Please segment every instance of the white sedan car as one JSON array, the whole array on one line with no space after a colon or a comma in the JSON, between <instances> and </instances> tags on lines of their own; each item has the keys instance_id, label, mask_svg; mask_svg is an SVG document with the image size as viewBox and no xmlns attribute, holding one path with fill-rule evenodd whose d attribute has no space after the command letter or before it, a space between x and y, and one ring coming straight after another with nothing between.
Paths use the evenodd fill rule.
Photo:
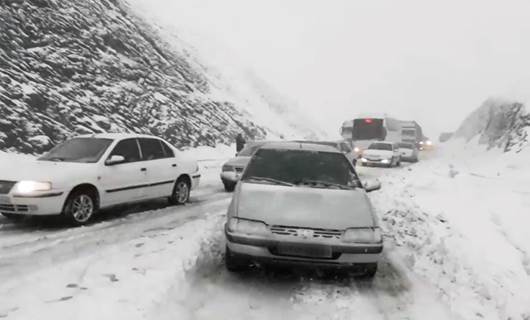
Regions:
<instances>
[{"instance_id":1,"label":"white sedan car","mask_svg":"<svg viewBox=\"0 0 530 320\"><path fill-rule=\"evenodd\" d=\"M397 143L392 142L388 141L373 142L367 149L363 151L361 159L361 165L366 166L386 166L384 167L400 166L401 162L401 155L399 151L399 147Z\"/></svg>"},{"instance_id":2,"label":"white sedan car","mask_svg":"<svg viewBox=\"0 0 530 320\"><path fill-rule=\"evenodd\" d=\"M57 146L39 159L23 163L12 164L0 172L0 213L9 218L15 218L25 215L62 215L74 225L86 224L100 209L112 206L166 197L174 204L185 204L189 199L190 191L199 185L200 175L197 162L183 159L177 155L177 150L164 140L152 136L132 134L100 134L73 138Z\"/></svg>"}]
</instances>

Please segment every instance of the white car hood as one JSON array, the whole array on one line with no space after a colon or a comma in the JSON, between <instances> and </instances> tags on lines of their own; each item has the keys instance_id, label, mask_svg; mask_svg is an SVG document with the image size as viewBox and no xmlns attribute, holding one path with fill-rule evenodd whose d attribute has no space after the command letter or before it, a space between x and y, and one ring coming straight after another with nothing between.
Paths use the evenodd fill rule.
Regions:
<instances>
[{"instance_id":1,"label":"white car hood","mask_svg":"<svg viewBox=\"0 0 530 320\"><path fill-rule=\"evenodd\" d=\"M371 150L365 150L363 151L363 155L364 157L382 159L387 159L392 157L393 156L393 152L392 151L384 150L373 150L369 149Z\"/></svg>"},{"instance_id":2,"label":"white car hood","mask_svg":"<svg viewBox=\"0 0 530 320\"><path fill-rule=\"evenodd\" d=\"M27 180L46 181L52 181L63 180L68 177L76 177L80 174L89 174L88 169L96 164L64 162L40 161L32 159L22 161L2 163L2 167L0 171L0 180L15 181Z\"/></svg>"},{"instance_id":3,"label":"white car hood","mask_svg":"<svg viewBox=\"0 0 530 320\"><path fill-rule=\"evenodd\" d=\"M275 225L342 230L351 227L371 227L376 225L372 207L366 194L363 189L349 190L325 189L302 187L294 187L263 184L241 183L236 194L237 216L243 218L262 221L270 225Z\"/></svg>"}]
</instances>

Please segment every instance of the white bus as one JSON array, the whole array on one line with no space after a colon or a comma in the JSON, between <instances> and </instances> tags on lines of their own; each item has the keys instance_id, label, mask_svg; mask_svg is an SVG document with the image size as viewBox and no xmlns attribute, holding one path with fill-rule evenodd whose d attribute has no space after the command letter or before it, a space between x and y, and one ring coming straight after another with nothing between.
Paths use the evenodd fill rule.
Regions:
<instances>
[{"instance_id":1,"label":"white bus","mask_svg":"<svg viewBox=\"0 0 530 320\"><path fill-rule=\"evenodd\" d=\"M400 121L386 116L380 117L360 117L344 122L341 128L341 136L346 140L351 141L355 147L355 151L359 154L362 150L367 148L373 141L386 141L401 142L401 128Z\"/></svg>"}]
</instances>

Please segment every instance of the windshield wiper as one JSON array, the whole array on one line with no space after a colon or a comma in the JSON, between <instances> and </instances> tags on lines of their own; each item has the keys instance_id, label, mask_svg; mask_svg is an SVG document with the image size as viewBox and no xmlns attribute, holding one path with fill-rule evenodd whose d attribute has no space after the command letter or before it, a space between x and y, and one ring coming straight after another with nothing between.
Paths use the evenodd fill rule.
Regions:
<instances>
[{"instance_id":1,"label":"windshield wiper","mask_svg":"<svg viewBox=\"0 0 530 320\"><path fill-rule=\"evenodd\" d=\"M252 176L245 179L244 180L262 181L271 183L279 185L288 186L294 186L294 184L289 182L284 181L272 178L264 177Z\"/></svg>"},{"instance_id":2,"label":"windshield wiper","mask_svg":"<svg viewBox=\"0 0 530 320\"><path fill-rule=\"evenodd\" d=\"M336 183L334 183L326 181L307 179L302 179L296 184L299 185L319 185L317 184L323 185L329 187L335 187L346 190L350 190L355 189L355 187Z\"/></svg>"},{"instance_id":3,"label":"windshield wiper","mask_svg":"<svg viewBox=\"0 0 530 320\"><path fill-rule=\"evenodd\" d=\"M44 158L40 160L50 161L57 162L61 162L65 161L65 158L61 157L52 157L48 158Z\"/></svg>"}]
</instances>

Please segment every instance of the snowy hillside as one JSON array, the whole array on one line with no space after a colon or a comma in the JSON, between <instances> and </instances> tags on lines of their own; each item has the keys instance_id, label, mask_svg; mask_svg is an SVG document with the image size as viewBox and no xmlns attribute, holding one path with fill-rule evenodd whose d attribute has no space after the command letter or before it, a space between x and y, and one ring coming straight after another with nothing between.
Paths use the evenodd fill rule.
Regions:
<instances>
[{"instance_id":1,"label":"snowy hillside","mask_svg":"<svg viewBox=\"0 0 530 320\"><path fill-rule=\"evenodd\" d=\"M119 1L109 0L77 0L71 1L42 0L38 1L7 1L0 8L0 22L2 26L0 37L0 143L0 149L32 153L38 153L48 149L53 144L75 134L108 131L117 132L130 131L153 134L165 137L178 147L231 143L236 133L242 130L252 136L261 137L272 131L267 126L274 123L274 114L265 119L253 117L234 99L230 100L215 94L210 77L186 48L186 43L169 44L152 28L131 13L130 9Z\"/></svg>"},{"instance_id":2,"label":"snowy hillside","mask_svg":"<svg viewBox=\"0 0 530 320\"><path fill-rule=\"evenodd\" d=\"M526 145L528 141L528 131L530 128L530 114L528 114L523 104L516 102L512 102L495 99L488 99L476 110L467 117L456 132L454 137L459 138L463 138L468 141L477 137L480 144L484 144L490 147L499 147L507 151L513 150L518 151Z\"/></svg>"}]
</instances>

